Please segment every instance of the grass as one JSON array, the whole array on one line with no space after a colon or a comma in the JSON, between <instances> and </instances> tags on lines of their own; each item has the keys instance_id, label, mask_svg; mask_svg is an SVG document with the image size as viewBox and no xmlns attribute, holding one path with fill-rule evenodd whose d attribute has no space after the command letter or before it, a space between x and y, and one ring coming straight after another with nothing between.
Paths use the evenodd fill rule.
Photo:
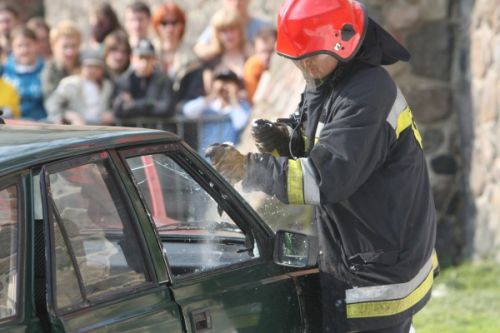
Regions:
<instances>
[{"instance_id":1,"label":"grass","mask_svg":"<svg viewBox=\"0 0 500 333\"><path fill-rule=\"evenodd\" d=\"M500 333L500 265L492 262L482 262L480 263L466 263L459 266L445 269L435 281L432 298L425 308L414 317L414 325L418 333Z\"/></svg>"}]
</instances>

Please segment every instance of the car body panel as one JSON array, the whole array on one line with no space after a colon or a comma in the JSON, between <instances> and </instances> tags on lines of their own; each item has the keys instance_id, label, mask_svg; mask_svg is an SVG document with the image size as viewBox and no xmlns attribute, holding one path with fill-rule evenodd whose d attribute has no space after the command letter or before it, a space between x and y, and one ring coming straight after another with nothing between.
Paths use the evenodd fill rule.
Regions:
<instances>
[{"instance_id":1,"label":"car body panel","mask_svg":"<svg viewBox=\"0 0 500 333\"><path fill-rule=\"evenodd\" d=\"M135 332L139 331L144 332L182 332L181 318L178 307L172 299L166 287L159 287L129 295L125 297L98 305L88 309L84 309L70 314L58 316L65 332Z\"/></svg>"},{"instance_id":2,"label":"car body panel","mask_svg":"<svg viewBox=\"0 0 500 333\"><path fill-rule=\"evenodd\" d=\"M173 284L172 289L175 298L183 310L184 317L187 321L188 332L197 332L196 327L199 323L199 314L201 313L208 317L209 321L205 326L207 332L302 332L301 315L297 296L289 291L295 289L293 281L283 268L264 262L259 262L239 268L215 273L210 276L201 277Z\"/></svg>"}]
</instances>

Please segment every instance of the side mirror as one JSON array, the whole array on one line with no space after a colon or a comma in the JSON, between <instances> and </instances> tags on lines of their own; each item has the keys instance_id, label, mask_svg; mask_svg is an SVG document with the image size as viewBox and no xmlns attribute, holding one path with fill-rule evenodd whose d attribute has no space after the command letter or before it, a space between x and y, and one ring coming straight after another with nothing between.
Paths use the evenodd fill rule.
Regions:
<instances>
[{"instance_id":1,"label":"side mirror","mask_svg":"<svg viewBox=\"0 0 500 333\"><path fill-rule=\"evenodd\" d=\"M318 246L317 237L292 231L278 230L276 234L274 248L274 253L273 258L275 263L279 265L292 267L303 268L317 266Z\"/></svg>"}]
</instances>

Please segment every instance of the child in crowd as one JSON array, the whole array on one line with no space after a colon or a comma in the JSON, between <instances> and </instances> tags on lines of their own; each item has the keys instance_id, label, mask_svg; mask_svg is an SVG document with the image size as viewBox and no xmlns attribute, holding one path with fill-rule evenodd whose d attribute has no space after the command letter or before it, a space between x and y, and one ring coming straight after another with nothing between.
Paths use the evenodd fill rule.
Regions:
<instances>
[{"instance_id":1,"label":"child in crowd","mask_svg":"<svg viewBox=\"0 0 500 333\"><path fill-rule=\"evenodd\" d=\"M4 112L2 117L7 118L20 118L20 107L19 102L20 104L19 96L16 90L10 83L6 81L2 78L3 71L3 67L0 63L0 110Z\"/></svg>"},{"instance_id":2,"label":"child in crowd","mask_svg":"<svg viewBox=\"0 0 500 333\"><path fill-rule=\"evenodd\" d=\"M46 118L46 114L43 103L43 98L41 78L41 74L44 64L43 60L38 54L37 40L34 32L25 26L20 26L13 31L11 35L12 39L12 53L8 58L4 70L4 78L14 86L20 96L21 104L21 118L35 120L41 120Z\"/></svg>"},{"instance_id":3,"label":"child in crowd","mask_svg":"<svg viewBox=\"0 0 500 333\"><path fill-rule=\"evenodd\" d=\"M128 35L122 30L116 30L108 35L104 41L104 53L107 75L115 84L120 76L126 72L130 64L130 58L132 51L129 42Z\"/></svg>"},{"instance_id":4,"label":"child in crowd","mask_svg":"<svg viewBox=\"0 0 500 333\"><path fill-rule=\"evenodd\" d=\"M117 118L146 117L167 117L172 115L174 111L174 99L171 82L161 71L155 68L157 60L154 47L149 40L141 40L133 50L130 69L118 80L116 89L117 95L113 103L113 110Z\"/></svg>"},{"instance_id":5,"label":"child in crowd","mask_svg":"<svg viewBox=\"0 0 500 333\"><path fill-rule=\"evenodd\" d=\"M250 113L250 106L245 100L240 98L241 81L235 73L227 69L222 69L215 73L212 85L206 96L201 96L188 102L184 105L182 110L184 115L189 118L196 119L202 116L206 117L215 116L221 116L225 119L216 119L204 122L202 129L202 133L197 133L201 139L198 151L201 155L209 145L216 142L230 142L236 145L239 141L240 135L249 119Z\"/></svg>"},{"instance_id":6,"label":"child in crowd","mask_svg":"<svg viewBox=\"0 0 500 333\"><path fill-rule=\"evenodd\" d=\"M145 39L149 39L149 31L151 20L151 11L148 5L141 1L136 1L127 6L125 12L124 28L129 37L129 43L131 47L135 47L140 40Z\"/></svg>"},{"instance_id":7,"label":"child in crowd","mask_svg":"<svg viewBox=\"0 0 500 333\"><path fill-rule=\"evenodd\" d=\"M274 47L276 40L276 29L269 27L267 27L262 29L257 33L254 44L254 55L247 59L244 66L244 72L243 76L248 99L252 105L254 103L253 98L259 82L263 73L269 69L271 58L274 52Z\"/></svg>"},{"instance_id":8,"label":"child in crowd","mask_svg":"<svg viewBox=\"0 0 500 333\"><path fill-rule=\"evenodd\" d=\"M38 45L38 52L41 57L46 61L50 60L52 56L52 52L51 47L49 36L50 36L50 27L45 20L41 17L32 17L26 24L27 27L33 31L34 31L37 37Z\"/></svg>"},{"instance_id":9,"label":"child in crowd","mask_svg":"<svg viewBox=\"0 0 500 333\"><path fill-rule=\"evenodd\" d=\"M48 120L55 123L63 123L75 125L82 125L86 124L99 125L110 125L113 121L113 116L110 109L111 99L113 92L113 85L110 80L104 78L105 69L103 54L98 50L89 50L82 53L81 62L81 73L76 75L69 76L61 80L57 88L46 101L46 106L48 114Z\"/></svg>"},{"instance_id":10,"label":"child in crowd","mask_svg":"<svg viewBox=\"0 0 500 333\"><path fill-rule=\"evenodd\" d=\"M65 77L75 74L79 71L79 54L81 39L81 35L79 30L71 21L65 20L56 25L51 31L50 36L50 40L53 52L53 59L47 62L42 73L42 85L44 96L44 98L48 98L50 94L54 91L61 80Z\"/></svg>"}]
</instances>

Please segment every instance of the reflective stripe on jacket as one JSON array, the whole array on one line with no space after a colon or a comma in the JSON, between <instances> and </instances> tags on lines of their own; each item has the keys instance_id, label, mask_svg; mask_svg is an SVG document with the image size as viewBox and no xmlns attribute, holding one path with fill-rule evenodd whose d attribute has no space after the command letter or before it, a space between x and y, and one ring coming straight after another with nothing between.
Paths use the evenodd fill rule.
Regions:
<instances>
[{"instance_id":1,"label":"reflective stripe on jacket","mask_svg":"<svg viewBox=\"0 0 500 333\"><path fill-rule=\"evenodd\" d=\"M308 158L299 158L295 160L291 159L288 162L288 179L287 183L288 197L289 204L310 204L315 205L319 204L319 185L314 170L314 166ZM397 87L397 95L392 107L386 120L395 131L396 138L398 138L404 130L411 130L420 147L422 148L422 140L421 135L416 126L410 109L401 91ZM315 136L315 142L319 138L321 131L325 124L321 122L318 124Z\"/></svg>"}]
</instances>

